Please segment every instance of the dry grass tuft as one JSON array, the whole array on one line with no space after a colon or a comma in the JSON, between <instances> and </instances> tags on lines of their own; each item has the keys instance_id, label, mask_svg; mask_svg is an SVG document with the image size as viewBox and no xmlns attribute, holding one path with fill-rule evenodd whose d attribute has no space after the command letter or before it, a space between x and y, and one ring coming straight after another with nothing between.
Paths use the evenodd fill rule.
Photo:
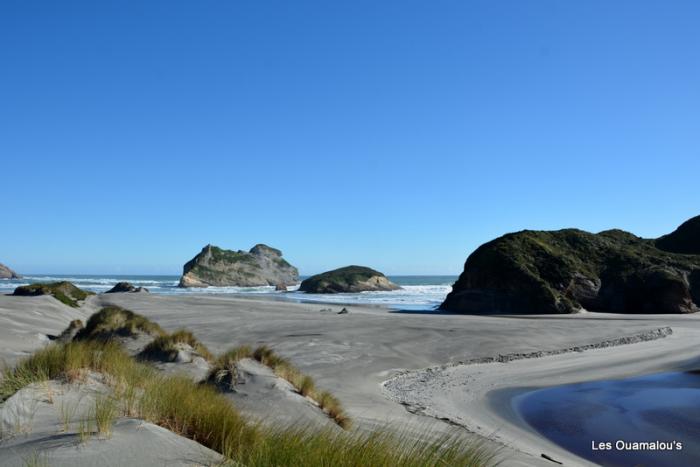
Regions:
<instances>
[{"instance_id":1,"label":"dry grass tuft","mask_svg":"<svg viewBox=\"0 0 700 467\"><path fill-rule=\"evenodd\" d=\"M217 358L213 364L206 379L207 382L212 383L226 390L232 390L237 383L238 377L238 370L237 363L244 358L251 358L253 354L251 347L245 346L241 346L231 349Z\"/></svg>"},{"instance_id":2,"label":"dry grass tuft","mask_svg":"<svg viewBox=\"0 0 700 467\"><path fill-rule=\"evenodd\" d=\"M276 354L272 349L264 344L253 351L253 357L261 363L270 367L280 377L290 382L301 395L316 401L320 408L342 428L347 429L351 427L351 420L344 410L339 400L326 391L320 392L316 389L314 380L309 376L304 374L287 360Z\"/></svg>"},{"instance_id":3,"label":"dry grass tuft","mask_svg":"<svg viewBox=\"0 0 700 467\"><path fill-rule=\"evenodd\" d=\"M179 330L171 334L167 334L156 337L151 343L144 348L140 355L141 358L155 360L174 361L177 357L179 349L179 344L184 344L188 345L200 356L208 361L212 361L214 357L204 344L198 341L191 332L184 330Z\"/></svg>"},{"instance_id":4,"label":"dry grass tuft","mask_svg":"<svg viewBox=\"0 0 700 467\"><path fill-rule=\"evenodd\" d=\"M105 437L110 437L112 433L112 429L118 415L119 411L117 402L112 397L106 396L100 396L95 399L95 404L93 413L96 425L97 433Z\"/></svg>"},{"instance_id":5,"label":"dry grass tuft","mask_svg":"<svg viewBox=\"0 0 700 467\"><path fill-rule=\"evenodd\" d=\"M321 409L323 410L343 428L348 429L351 424L351 419L346 414L339 400L328 391L322 391L317 393L315 399Z\"/></svg>"}]
</instances>

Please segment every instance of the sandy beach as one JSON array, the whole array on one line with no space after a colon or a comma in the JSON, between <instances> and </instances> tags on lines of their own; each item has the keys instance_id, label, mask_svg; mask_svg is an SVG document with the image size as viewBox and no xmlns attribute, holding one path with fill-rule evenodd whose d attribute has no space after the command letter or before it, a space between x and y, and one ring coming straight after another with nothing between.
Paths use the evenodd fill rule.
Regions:
<instances>
[{"instance_id":1,"label":"sandy beach","mask_svg":"<svg viewBox=\"0 0 700 467\"><path fill-rule=\"evenodd\" d=\"M563 316L491 317L447 314L436 312L398 312L379 307L348 306L349 314L337 314L339 305L289 303L273 300L231 296L195 295L110 294L90 297L80 309L71 309L46 296L33 298L0 296L0 357L9 364L49 342L45 334L58 334L73 318L86 318L106 304L115 304L135 311L155 321L168 331L186 327L216 353L238 344L267 344L317 380L318 384L336 394L360 429L386 425L409 427L416 432L454 430L456 424L489 440L505 465L553 465L540 455L544 454L568 465L588 465L585 461L552 444L524 424L510 406L510 397L524 389L654 372L677 368L696 368L700 316L617 315L589 313ZM506 355L557 351L573 349L557 355L513 360L507 363L464 363ZM608 345L622 342L653 339L596 349L589 347L604 343ZM578 352L576 347L589 348Z\"/></svg>"},{"instance_id":2,"label":"sandy beach","mask_svg":"<svg viewBox=\"0 0 700 467\"><path fill-rule=\"evenodd\" d=\"M700 216L698 139L700 2L327 2L256 1L78 2L0 2L3 76L0 111L4 226L0 230L0 467L545 467L549 466L660 467L700 466Z\"/></svg>"}]
</instances>

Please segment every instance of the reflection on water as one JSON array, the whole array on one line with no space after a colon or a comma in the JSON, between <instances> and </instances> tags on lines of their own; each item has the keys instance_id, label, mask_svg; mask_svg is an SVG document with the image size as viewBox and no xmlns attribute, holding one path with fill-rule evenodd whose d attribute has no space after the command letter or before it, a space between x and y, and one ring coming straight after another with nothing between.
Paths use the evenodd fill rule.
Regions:
<instances>
[{"instance_id":1,"label":"reflection on water","mask_svg":"<svg viewBox=\"0 0 700 467\"><path fill-rule=\"evenodd\" d=\"M590 382L536 390L517 397L513 400L514 407L527 423L551 441L582 457L605 466L700 466L700 371L667 373L617 380Z\"/></svg>"}]
</instances>

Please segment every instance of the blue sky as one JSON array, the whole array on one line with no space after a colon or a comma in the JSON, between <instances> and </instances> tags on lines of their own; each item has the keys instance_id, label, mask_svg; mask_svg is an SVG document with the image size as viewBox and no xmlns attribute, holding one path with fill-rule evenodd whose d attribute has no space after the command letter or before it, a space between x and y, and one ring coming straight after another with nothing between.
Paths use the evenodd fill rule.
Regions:
<instances>
[{"instance_id":1,"label":"blue sky","mask_svg":"<svg viewBox=\"0 0 700 467\"><path fill-rule=\"evenodd\" d=\"M578 227L595 232L616 226L650 238L672 230L682 221L700 213L700 28L700 3L693 1L363 1L137 1L101 2L6 0L0 3L0 165L3 194L0 261L24 272L67 273L180 273L182 264L208 243L239 250L263 241L282 250L306 274L353 263L372 266L390 274L458 274L468 254L481 243L512 230Z\"/></svg>"}]
</instances>

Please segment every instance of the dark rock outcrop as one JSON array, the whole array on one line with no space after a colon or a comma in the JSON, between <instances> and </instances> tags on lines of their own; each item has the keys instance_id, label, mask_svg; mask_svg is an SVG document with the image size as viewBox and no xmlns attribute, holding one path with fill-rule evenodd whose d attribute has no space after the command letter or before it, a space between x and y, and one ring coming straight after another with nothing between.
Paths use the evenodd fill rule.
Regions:
<instances>
[{"instance_id":1,"label":"dark rock outcrop","mask_svg":"<svg viewBox=\"0 0 700 467\"><path fill-rule=\"evenodd\" d=\"M131 293L148 292L148 289L141 287L137 287L132 284L128 282L119 282L111 289L104 293Z\"/></svg>"},{"instance_id":2,"label":"dark rock outcrop","mask_svg":"<svg viewBox=\"0 0 700 467\"><path fill-rule=\"evenodd\" d=\"M388 291L401 289L400 287L387 279L385 275L377 271L370 268L359 266L349 266L322 273L308 278L302 281L299 290L308 293L356 293L366 291Z\"/></svg>"},{"instance_id":3,"label":"dark rock outcrop","mask_svg":"<svg viewBox=\"0 0 700 467\"><path fill-rule=\"evenodd\" d=\"M12 295L19 296L31 296L50 295L65 304L72 307L79 307L79 301L85 300L89 295L93 295L93 292L85 291L66 281L50 283L40 283L17 287Z\"/></svg>"},{"instance_id":4,"label":"dark rock outcrop","mask_svg":"<svg viewBox=\"0 0 700 467\"><path fill-rule=\"evenodd\" d=\"M0 263L0 279L18 279L22 277L14 271L8 267Z\"/></svg>"},{"instance_id":5,"label":"dark rock outcrop","mask_svg":"<svg viewBox=\"0 0 700 467\"><path fill-rule=\"evenodd\" d=\"M662 250L675 253L700 255L700 216L697 216L685 222L672 233L663 236L656 240L656 246Z\"/></svg>"},{"instance_id":6,"label":"dark rock outcrop","mask_svg":"<svg viewBox=\"0 0 700 467\"><path fill-rule=\"evenodd\" d=\"M643 239L617 229L594 234L574 229L557 231L524 231L508 234L483 245L470 255L465 264L464 271L441 306L445 310L469 313L500 313L517 314L570 313L585 309L592 311L620 313L687 313L699 311L700 300L700 255L671 253L657 248L659 241Z\"/></svg>"},{"instance_id":7,"label":"dark rock outcrop","mask_svg":"<svg viewBox=\"0 0 700 467\"><path fill-rule=\"evenodd\" d=\"M696 269L689 274L688 279L690 289L691 297L693 301L696 305L700 306L700 269Z\"/></svg>"},{"instance_id":8,"label":"dark rock outcrop","mask_svg":"<svg viewBox=\"0 0 700 467\"><path fill-rule=\"evenodd\" d=\"M281 251L259 243L248 252L227 250L210 245L205 246L200 253L191 260L185 264L179 287L233 286L246 287L261 286L292 285L298 283L299 279L298 270L284 259Z\"/></svg>"}]
</instances>

